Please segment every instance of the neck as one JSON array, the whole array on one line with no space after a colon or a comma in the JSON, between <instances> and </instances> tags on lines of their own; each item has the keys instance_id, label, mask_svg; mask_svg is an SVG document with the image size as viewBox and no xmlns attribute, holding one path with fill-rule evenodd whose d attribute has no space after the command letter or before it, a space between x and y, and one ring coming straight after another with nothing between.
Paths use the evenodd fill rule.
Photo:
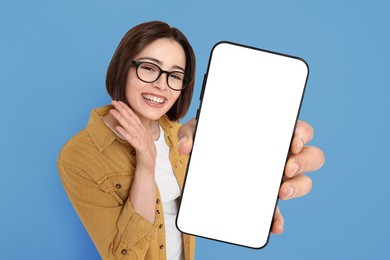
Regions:
<instances>
[{"instance_id":1,"label":"neck","mask_svg":"<svg viewBox=\"0 0 390 260\"><path fill-rule=\"evenodd\" d=\"M149 133L152 133L156 128L156 126L157 122L153 120L147 119L139 116L139 120L140 118L141 123L146 129Z\"/></svg>"}]
</instances>

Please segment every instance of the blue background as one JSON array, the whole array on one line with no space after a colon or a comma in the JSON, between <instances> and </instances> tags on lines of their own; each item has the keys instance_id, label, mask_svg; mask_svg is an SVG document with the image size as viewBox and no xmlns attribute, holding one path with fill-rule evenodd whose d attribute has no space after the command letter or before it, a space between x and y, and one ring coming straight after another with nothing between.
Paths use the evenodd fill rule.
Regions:
<instances>
[{"instance_id":1,"label":"blue background","mask_svg":"<svg viewBox=\"0 0 390 260\"><path fill-rule=\"evenodd\" d=\"M315 129L315 137L311 144L321 147L326 154L326 163L320 171L308 174L313 178L313 191L303 198L279 203L285 217L285 233L279 236L272 235L269 245L264 250L254 250L201 239L197 240L196 259L390 259L389 251L390 213L388 200L390 175L389 168L390 122L389 45L390 5L388 1L235 1L112 1L27 1L16 0L0 2L0 121L0 166L1 172L0 259L99 259L98 254L72 207L64 191L57 172L56 158L63 144L86 125L91 109L110 102L105 90L105 75L108 64L122 36L134 25L148 20L163 20L181 29L188 37L197 55L197 79L193 105L184 121L194 116L198 103L199 90L212 45L221 40L228 40L301 57L309 63L311 72L300 118L310 123Z\"/></svg>"}]
</instances>

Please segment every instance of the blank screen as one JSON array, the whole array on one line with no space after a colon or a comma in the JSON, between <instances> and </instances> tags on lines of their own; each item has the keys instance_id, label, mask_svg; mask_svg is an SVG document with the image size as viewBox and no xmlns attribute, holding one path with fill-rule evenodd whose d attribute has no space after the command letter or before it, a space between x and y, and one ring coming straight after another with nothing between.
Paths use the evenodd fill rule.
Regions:
<instances>
[{"instance_id":1,"label":"blank screen","mask_svg":"<svg viewBox=\"0 0 390 260\"><path fill-rule=\"evenodd\" d=\"M277 202L277 198L293 133L299 112L308 74L308 66L302 59L222 41L214 47L211 54L199 110L193 149L190 158L177 221L178 229L185 233L254 248L261 248L267 243L271 225Z\"/></svg>"}]
</instances>

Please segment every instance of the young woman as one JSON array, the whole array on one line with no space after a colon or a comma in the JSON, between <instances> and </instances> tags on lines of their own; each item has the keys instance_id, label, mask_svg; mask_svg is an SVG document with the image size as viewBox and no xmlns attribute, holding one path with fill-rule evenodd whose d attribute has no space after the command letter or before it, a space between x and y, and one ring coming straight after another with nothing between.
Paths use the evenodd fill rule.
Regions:
<instances>
[{"instance_id":1,"label":"young woman","mask_svg":"<svg viewBox=\"0 0 390 260\"><path fill-rule=\"evenodd\" d=\"M178 120L184 116L189 108L193 92L195 69L195 57L191 46L184 35L178 30L162 22L147 22L132 28L121 41L112 59L107 72L106 87L113 100L111 105L92 110L87 127L65 144L58 158L58 165L61 178L66 191L72 203L103 259L194 259L194 238L180 233L174 226L189 153L192 147L193 120L181 127ZM286 177L279 194L282 199L298 197L310 191L311 179L299 173L305 170L314 170L320 168L323 162L322 150L302 146L313 137L311 127L304 123L299 123L293 143L292 155L286 168ZM281 233L283 229L283 219L278 210L273 225L273 233Z\"/></svg>"}]
</instances>

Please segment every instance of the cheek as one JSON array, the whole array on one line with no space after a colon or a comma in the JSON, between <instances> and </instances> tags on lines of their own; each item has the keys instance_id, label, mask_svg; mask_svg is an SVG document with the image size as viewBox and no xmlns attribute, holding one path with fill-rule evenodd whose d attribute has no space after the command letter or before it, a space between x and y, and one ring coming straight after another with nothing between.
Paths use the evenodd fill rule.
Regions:
<instances>
[{"instance_id":1,"label":"cheek","mask_svg":"<svg viewBox=\"0 0 390 260\"><path fill-rule=\"evenodd\" d=\"M132 93L136 94L135 93L140 90L139 89L143 87L141 83L136 79L133 77L129 76L126 83L126 95L128 98L133 95L132 94Z\"/></svg>"},{"instance_id":2,"label":"cheek","mask_svg":"<svg viewBox=\"0 0 390 260\"><path fill-rule=\"evenodd\" d=\"M172 93L172 102L173 100L172 105L177 101L181 94L181 92L174 91L176 92Z\"/></svg>"},{"instance_id":3,"label":"cheek","mask_svg":"<svg viewBox=\"0 0 390 260\"><path fill-rule=\"evenodd\" d=\"M130 69L127 76L126 83L126 92L131 90L137 87L137 83L139 82L134 70Z\"/></svg>"}]
</instances>

